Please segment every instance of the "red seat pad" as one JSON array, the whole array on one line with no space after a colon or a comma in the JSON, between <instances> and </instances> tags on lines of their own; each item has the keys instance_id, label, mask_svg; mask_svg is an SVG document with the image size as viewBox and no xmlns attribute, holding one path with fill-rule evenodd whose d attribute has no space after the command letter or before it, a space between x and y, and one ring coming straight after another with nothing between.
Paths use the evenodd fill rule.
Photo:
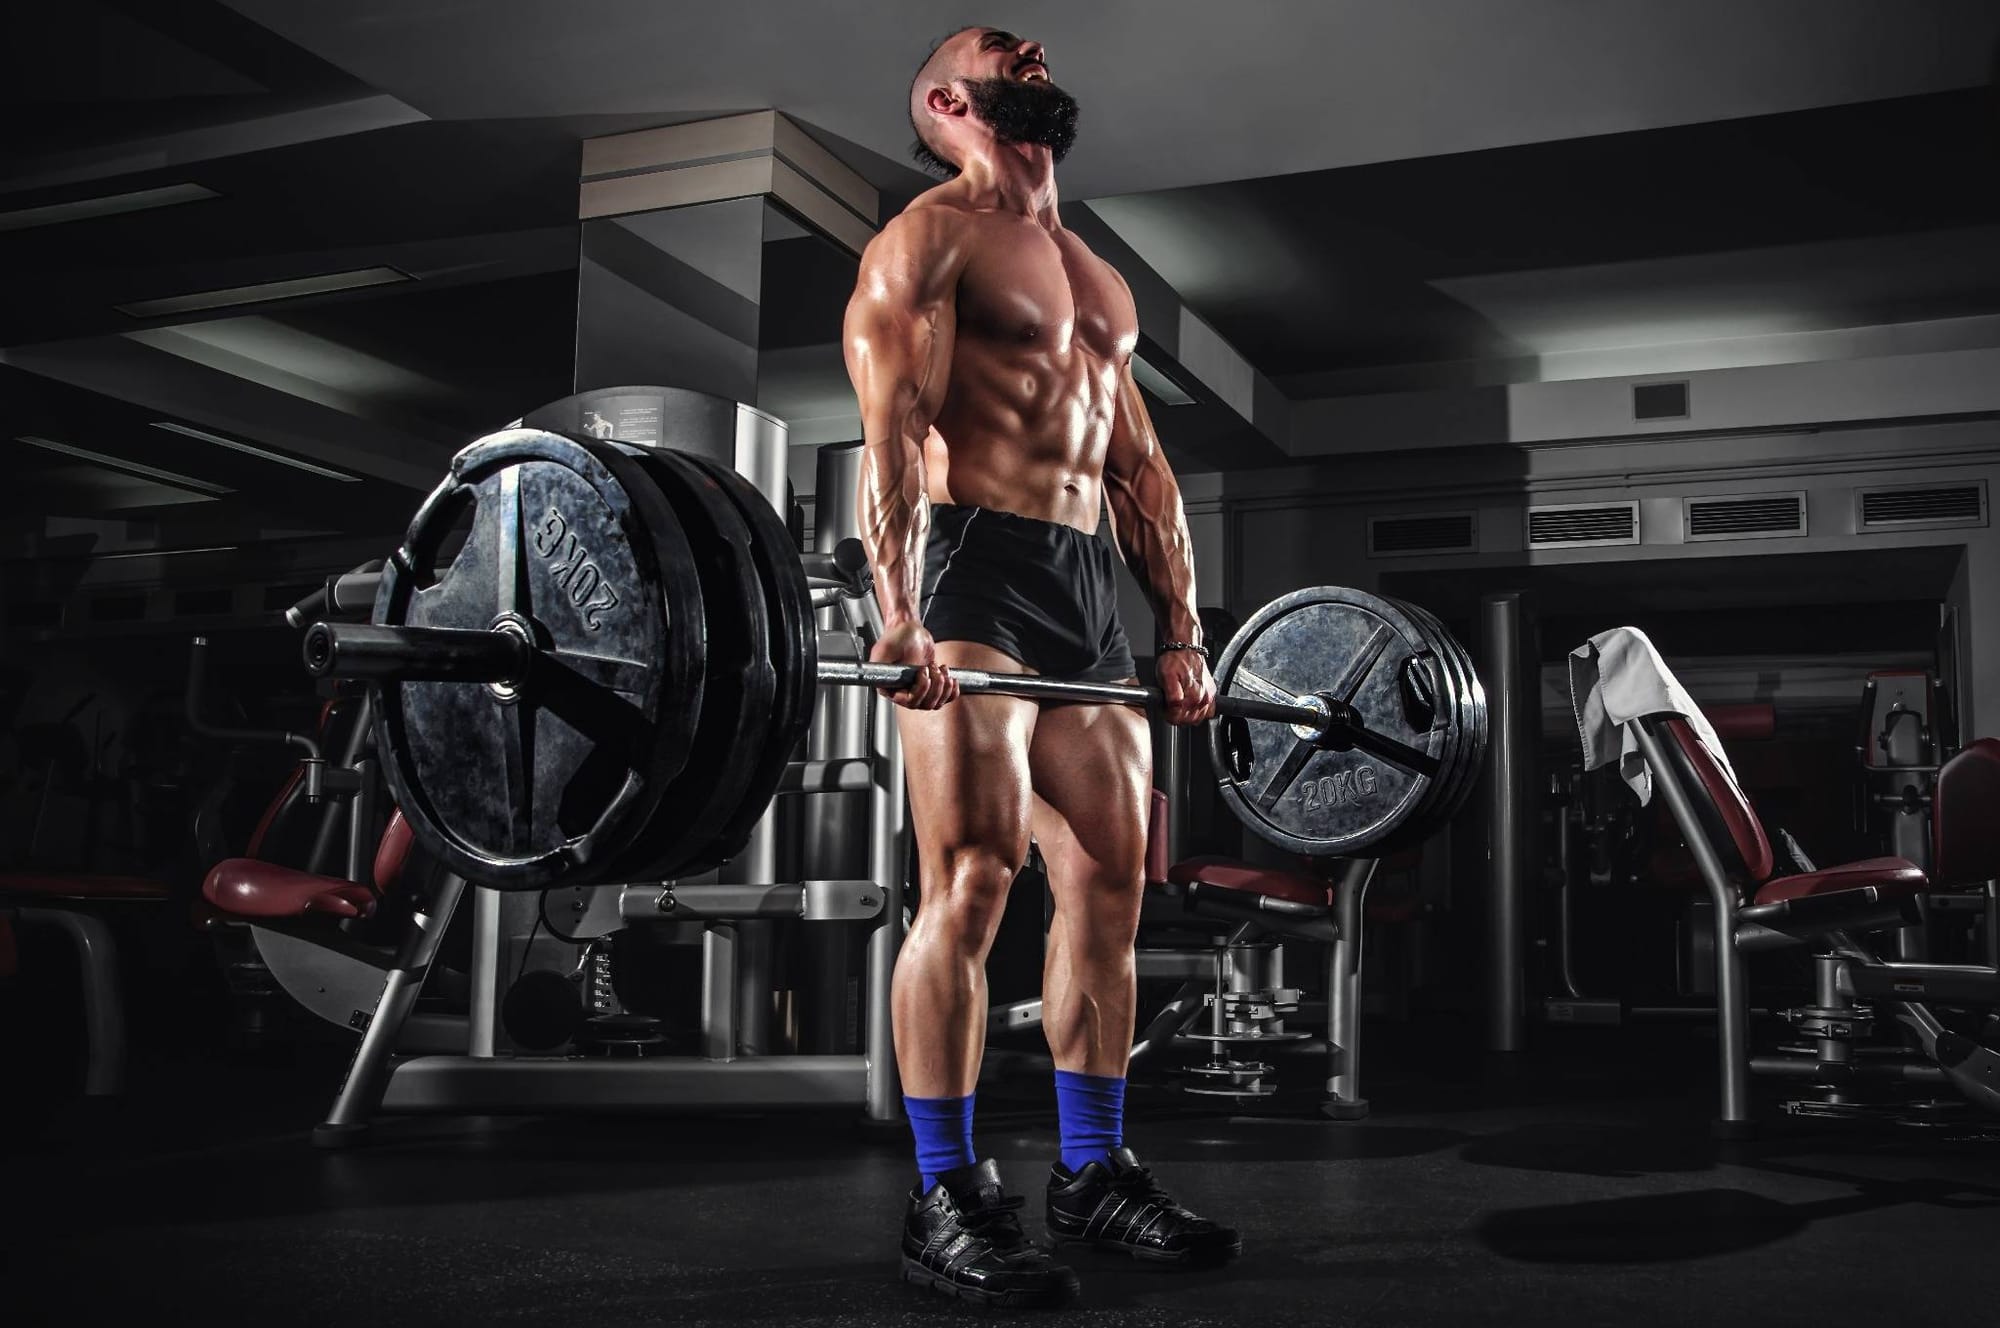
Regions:
<instances>
[{"instance_id":1,"label":"red seat pad","mask_svg":"<svg viewBox=\"0 0 2000 1328\"><path fill-rule=\"evenodd\" d=\"M1759 703L1721 704L1705 705L1700 708L1719 739L1724 742L1740 740L1761 740L1773 738L1775 731L1775 707L1770 702Z\"/></svg>"},{"instance_id":2,"label":"red seat pad","mask_svg":"<svg viewBox=\"0 0 2000 1328\"><path fill-rule=\"evenodd\" d=\"M166 883L149 878L107 875L19 873L0 874L0 896L31 897L41 899L98 900L139 900L168 898L170 890Z\"/></svg>"},{"instance_id":3,"label":"red seat pad","mask_svg":"<svg viewBox=\"0 0 2000 1328\"><path fill-rule=\"evenodd\" d=\"M1928 888L1928 881L1921 868L1902 858L1885 857L1846 864L1809 873L1771 880L1759 888L1754 898L1756 904L1767 904L1797 898L1873 886L1892 894L1918 893Z\"/></svg>"},{"instance_id":4,"label":"red seat pad","mask_svg":"<svg viewBox=\"0 0 2000 1328\"><path fill-rule=\"evenodd\" d=\"M203 895L218 908L235 917L295 917L312 911L344 917L361 917L373 911L374 897L369 888L346 880L321 876L248 858L225 859L210 871L203 885Z\"/></svg>"},{"instance_id":5,"label":"red seat pad","mask_svg":"<svg viewBox=\"0 0 2000 1328\"><path fill-rule=\"evenodd\" d=\"M1332 890L1327 882L1307 874L1283 869L1263 867L1228 858L1201 856L1184 860L1168 869L1167 880L1182 884L1197 884L1261 895L1315 907L1332 907Z\"/></svg>"},{"instance_id":6,"label":"red seat pad","mask_svg":"<svg viewBox=\"0 0 2000 1328\"><path fill-rule=\"evenodd\" d=\"M393 814L378 845L377 853L374 859L372 873L377 890L386 893L396 888L407 864L415 834L398 808Z\"/></svg>"}]
</instances>

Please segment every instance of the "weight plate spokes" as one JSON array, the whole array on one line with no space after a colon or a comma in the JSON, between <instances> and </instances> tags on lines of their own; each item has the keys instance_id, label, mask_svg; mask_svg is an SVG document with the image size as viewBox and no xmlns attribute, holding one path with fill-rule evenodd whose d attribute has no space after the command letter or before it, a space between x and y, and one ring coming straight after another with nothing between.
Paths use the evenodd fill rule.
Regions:
<instances>
[{"instance_id":1,"label":"weight plate spokes","mask_svg":"<svg viewBox=\"0 0 2000 1328\"><path fill-rule=\"evenodd\" d=\"M519 636L535 648L528 676L512 682L392 681L381 684L376 738L390 790L421 838L451 869L485 885L537 889L574 877L594 877L644 829L688 755L705 691L704 605L691 544L670 509L620 481L586 445L537 429L493 434L458 453L447 477L421 507L384 572L373 619L379 624L493 631ZM468 504L473 508L464 543L447 567L440 558Z\"/></svg>"},{"instance_id":2,"label":"weight plate spokes","mask_svg":"<svg viewBox=\"0 0 2000 1328\"><path fill-rule=\"evenodd\" d=\"M1228 645L1214 670L1218 687L1225 694L1287 701L1315 695L1349 719L1320 739L1277 720L1241 720L1248 746L1248 769L1237 773L1221 738L1225 725L1211 726L1213 755L1223 799L1247 827L1282 848L1315 856L1359 856L1383 841L1421 810L1434 783L1444 776L1451 725L1413 724L1400 684L1407 661L1431 647L1420 625L1389 600L1342 587L1315 587L1285 595L1252 615Z\"/></svg>"}]
</instances>

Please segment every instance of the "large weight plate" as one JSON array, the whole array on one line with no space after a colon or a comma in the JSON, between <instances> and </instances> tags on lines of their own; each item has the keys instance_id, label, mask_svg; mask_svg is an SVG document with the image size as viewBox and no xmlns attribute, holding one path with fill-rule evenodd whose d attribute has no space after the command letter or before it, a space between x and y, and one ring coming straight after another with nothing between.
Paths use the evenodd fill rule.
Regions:
<instances>
[{"instance_id":1,"label":"large weight plate","mask_svg":"<svg viewBox=\"0 0 2000 1328\"><path fill-rule=\"evenodd\" d=\"M1447 819L1455 819L1463 810L1478 787L1485 770L1485 756L1490 736L1487 698L1470 654L1466 647L1454 638L1452 644L1468 681L1468 713L1467 726L1472 739L1465 762L1465 778L1450 807Z\"/></svg>"},{"instance_id":2,"label":"large weight plate","mask_svg":"<svg viewBox=\"0 0 2000 1328\"><path fill-rule=\"evenodd\" d=\"M1421 838L1434 834L1457 817L1471 796L1481 776L1487 738L1486 699L1470 656L1465 648L1429 610L1415 609L1423 618L1439 648L1440 657L1446 661L1459 678L1461 749L1453 758L1454 772L1436 810L1427 817Z\"/></svg>"},{"instance_id":3,"label":"large weight plate","mask_svg":"<svg viewBox=\"0 0 2000 1328\"><path fill-rule=\"evenodd\" d=\"M726 861L743 849L756 825L769 808L786 769L809 729L817 696L817 634L803 562L788 527L766 496L737 471L711 459L688 457L714 478L748 523L751 536L750 552L769 608L770 656L775 672L775 691L762 758L738 807L718 831L710 849Z\"/></svg>"},{"instance_id":4,"label":"large weight plate","mask_svg":"<svg viewBox=\"0 0 2000 1328\"><path fill-rule=\"evenodd\" d=\"M1403 702L1400 677L1405 661L1430 649L1421 625L1388 600L1344 587L1316 587L1285 595L1252 615L1223 652L1215 671L1219 692L1274 700L1320 695L1351 705L1378 748L1393 744L1394 756L1353 747L1343 751L1321 744L1278 721L1247 720L1251 766L1244 779L1235 777L1221 748L1223 725L1210 726L1212 753L1222 799L1251 830L1284 849L1316 856L1359 856L1388 838L1423 807L1435 779L1442 776L1449 726L1413 724Z\"/></svg>"},{"instance_id":5,"label":"large weight plate","mask_svg":"<svg viewBox=\"0 0 2000 1328\"><path fill-rule=\"evenodd\" d=\"M666 788L687 760L705 692L704 609L692 548L673 512L655 493L627 485L585 444L534 429L494 434L461 450L443 482L417 511L403 543L384 569L373 618L379 624L515 631L540 646L530 675L515 687L443 681L389 683L378 688L377 746L391 792L422 843L451 869L483 885L534 890L570 880L592 879L648 825ZM453 563L432 578L440 549L468 503L476 504L464 544Z\"/></svg>"},{"instance_id":6,"label":"large weight plate","mask_svg":"<svg viewBox=\"0 0 2000 1328\"><path fill-rule=\"evenodd\" d=\"M752 557L750 527L718 482L691 459L669 450L614 443L592 443L611 469L635 488L651 485L664 497L689 535L705 606L706 646L704 696L686 764L664 793L650 825L613 867L613 878L628 881L678 878L701 873L721 863L716 836L742 805L760 763L775 696L770 614Z\"/></svg>"},{"instance_id":7,"label":"large weight plate","mask_svg":"<svg viewBox=\"0 0 2000 1328\"><path fill-rule=\"evenodd\" d=\"M1450 635L1436 617L1421 606L1398 600L1395 604L1419 623L1431 645L1425 662L1438 688L1436 722L1449 728L1444 767L1423 808L1384 847L1406 848L1421 843L1448 822L1450 806L1467 775L1465 759L1471 735L1466 726L1469 717L1466 704L1468 681Z\"/></svg>"}]
</instances>

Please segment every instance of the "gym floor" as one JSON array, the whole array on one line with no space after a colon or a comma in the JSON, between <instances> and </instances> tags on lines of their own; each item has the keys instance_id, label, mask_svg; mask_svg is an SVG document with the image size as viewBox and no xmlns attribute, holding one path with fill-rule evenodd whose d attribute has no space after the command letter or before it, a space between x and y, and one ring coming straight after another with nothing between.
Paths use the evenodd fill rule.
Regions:
<instances>
[{"instance_id":1,"label":"gym floor","mask_svg":"<svg viewBox=\"0 0 2000 1328\"><path fill-rule=\"evenodd\" d=\"M1749 1145L1710 1141L1710 1044L1700 1029L1547 1035L1533 1054L1489 1064L1451 1054L1463 1027L1402 1024L1370 1029L1372 1120L1334 1125L1289 1108L1259 1119L1199 1112L1160 1081L1135 1080L1130 1139L1185 1202L1243 1228L1246 1255L1222 1272L1175 1275L1080 1254L1083 1300L1062 1318L1080 1324L1755 1323L1876 1322L1904 1327L1990 1323L1999 1282L1990 1253L2000 1235L2000 1128L1952 1133L1895 1126L1783 1126ZM911 1163L900 1129L872 1138L849 1117L410 1119L387 1122L366 1149L321 1154L307 1140L342 1068L341 1047L321 1042L261 1064L204 1052L190 1062L136 1066L134 1092L113 1110L61 1114L8 1163L9 1273L0 1323L69 1325L165 1316L198 1323L361 1324L890 1324L930 1322L968 1313L899 1283L894 1245ZM1055 1143L1046 1073L1022 1057L996 1056L982 1090L978 1144L1031 1199L1027 1225L1038 1232L1040 1182ZM1286 1065L1295 1092L1312 1086L1313 1065Z\"/></svg>"}]
</instances>

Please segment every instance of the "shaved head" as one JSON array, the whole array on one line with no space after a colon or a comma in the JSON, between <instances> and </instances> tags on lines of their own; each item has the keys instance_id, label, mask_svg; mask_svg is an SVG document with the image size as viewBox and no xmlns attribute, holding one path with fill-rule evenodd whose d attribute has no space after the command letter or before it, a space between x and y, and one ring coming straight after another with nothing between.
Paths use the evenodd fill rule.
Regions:
<instances>
[{"instance_id":1,"label":"shaved head","mask_svg":"<svg viewBox=\"0 0 2000 1328\"><path fill-rule=\"evenodd\" d=\"M989 133L992 143L1043 145L1059 163L1075 139L1078 113L1075 99L1049 81L1040 45L994 27L972 26L957 29L934 43L911 84L907 108L915 137L911 156L929 173L949 180L962 174L962 155ZM930 105L932 94L941 89L950 95L954 109L943 113Z\"/></svg>"},{"instance_id":2,"label":"shaved head","mask_svg":"<svg viewBox=\"0 0 2000 1328\"><path fill-rule=\"evenodd\" d=\"M958 51L954 40L967 32L984 31L980 26L974 25L955 30L934 42L912 82L909 97L909 118L916 137L910 152L918 164L932 174L948 178L959 174L959 168L942 154L942 144L936 139L930 117L925 108L925 100L931 88L948 85L956 76Z\"/></svg>"}]
</instances>

